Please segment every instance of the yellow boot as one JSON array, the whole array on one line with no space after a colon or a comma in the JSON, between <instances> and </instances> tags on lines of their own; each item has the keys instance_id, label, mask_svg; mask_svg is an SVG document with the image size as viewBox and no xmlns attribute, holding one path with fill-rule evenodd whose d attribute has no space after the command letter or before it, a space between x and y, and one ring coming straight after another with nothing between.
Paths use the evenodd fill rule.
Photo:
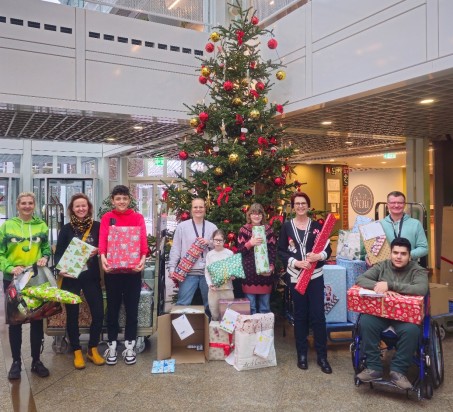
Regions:
<instances>
[{"instance_id":1,"label":"yellow boot","mask_svg":"<svg viewBox=\"0 0 453 412\"><path fill-rule=\"evenodd\" d=\"M98 352L97 347L93 347L88 349L87 358L89 360L95 364L96 365L100 366L105 364L105 360L103 357L102 358Z\"/></svg>"},{"instance_id":2,"label":"yellow boot","mask_svg":"<svg viewBox=\"0 0 453 412\"><path fill-rule=\"evenodd\" d=\"M74 353L74 367L77 369L84 369L85 367L85 362L81 350L75 350Z\"/></svg>"}]
</instances>

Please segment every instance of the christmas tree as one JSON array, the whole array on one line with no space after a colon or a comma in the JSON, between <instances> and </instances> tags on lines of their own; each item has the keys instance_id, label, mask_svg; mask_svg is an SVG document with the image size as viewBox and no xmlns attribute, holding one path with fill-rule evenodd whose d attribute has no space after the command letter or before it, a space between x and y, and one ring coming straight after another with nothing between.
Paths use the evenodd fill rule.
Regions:
<instances>
[{"instance_id":1,"label":"christmas tree","mask_svg":"<svg viewBox=\"0 0 453 412\"><path fill-rule=\"evenodd\" d=\"M245 213L250 205L256 202L262 204L271 223L277 232L283 218L283 205L288 202L289 196L300 183L287 184L286 179L292 171L287 159L294 153L291 145L284 140L283 128L274 118L277 113L283 114L286 102L270 103L267 96L273 85L274 80L283 81L286 75L276 52L277 62L271 60L263 61L260 55L260 47L277 48L278 44L271 30L260 28L258 19L251 9L244 10L237 1L232 5L237 11L237 18L226 28L220 26L214 28L205 47L208 57L201 59L199 83L208 89L204 101L191 106L187 105L191 118L190 125L195 129L184 137L184 142L179 145L179 159L189 162L192 175L186 178L181 177L182 189L174 185L168 185L163 197L175 211L179 221L188 219L192 199L199 196L207 202L207 218L227 233L229 248L235 249L234 243L239 229L246 221Z\"/></svg>"}]
</instances>

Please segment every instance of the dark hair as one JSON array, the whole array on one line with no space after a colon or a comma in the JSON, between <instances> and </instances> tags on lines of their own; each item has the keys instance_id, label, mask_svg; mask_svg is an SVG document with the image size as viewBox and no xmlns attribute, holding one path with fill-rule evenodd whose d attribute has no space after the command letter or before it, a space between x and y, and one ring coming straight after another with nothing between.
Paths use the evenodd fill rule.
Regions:
<instances>
[{"instance_id":1,"label":"dark hair","mask_svg":"<svg viewBox=\"0 0 453 412\"><path fill-rule=\"evenodd\" d=\"M306 200L308 207L311 207L311 201L309 197L306 193L302 192L296 192L292 194L290 200L292 209L293 207L294 209L294 202L295 198L299 197L303 197Z\"/></svg>"},{"instance_id":2,"label":"dark hair","mask_svg":"<svg viewBox=\"0 0 453 412\"><path fill-rule=\"evenodd\" d=\"M250 216L252 213L256 213L261 214L262 217L261 224L264 225L267 223L266 214L262 205L258 203L255 203L251 205L246 214L246 219L247 223L251 223L251 219Z\"/></svg>"},{"instance_id":3,"label":"dark hair","mask_svg":"<svg viewBox=\"0 0 453 412\"><path fill-rule=\"evenodd\" d=\"M391 243L391 249L392 251L395 246L406 247L409 253L411 252L411 244L409 240L407 238L399 237L400 238L395 238Z\"/></svg>"},{"instance_id":4,"label":"dark hair","mask_svg":"<svg viewBox=\"0 0 453 412\"><path fill-rule=\"evenodd\" d=\"M83 193L76 193L71 197L70 202L68 206L68 212L70 216L74 216L73 206L75 201L79 199L84 199L87 201L88 207L88 214L91 218L93 214L93 206L87 195Z\"/></svg>"},{"instance_id":5,"label":"dark hair","mask_svg":"<svg viewBox=\"0 0 453 412\"><path fill-rule=\"evenodd\" d=\"M387 200L388 200L390 196L397 197L403 197L404 201L406 201L406 197L403 192L397 191L394 191L390 192L387 196Z\"/></svg>"},{"instance_id":6,"label":"dark hair","mask_svg":"<svg viewBox=\"0 0 453 412\"><path fill-rule=\"evenodd\" d=\"M214 231L212 235L212 239L214 239L216 235L220 235L225 241L226 237L225 233L222 229L218 229Z\"/></svg>"},{"instance_id":7,"label":"dark hair","mask_svg":"<svg viewBox=\"0 0 453 412\"><path fill-rule=\"evenodd\" d=\"M114 187L111 193L111 196L112 200L116 195L124 195L129 197L129 198L131 197L129 188L127 186L123 185L118 185Z\"/></svg>"}]
</instances>

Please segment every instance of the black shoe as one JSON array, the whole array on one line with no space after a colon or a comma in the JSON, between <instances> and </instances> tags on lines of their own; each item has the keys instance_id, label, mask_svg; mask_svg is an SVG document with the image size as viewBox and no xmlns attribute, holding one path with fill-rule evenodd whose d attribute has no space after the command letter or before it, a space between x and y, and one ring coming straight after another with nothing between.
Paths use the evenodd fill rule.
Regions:
<instances>
[{"instance_id":1,"label":"black shoe","mask_svg":"<svg viewBox=\"0 0 453 412\"><path fill-rule=\"evenodd\" d=\"M326 358L320 358L317 363L321 368L321 370L323 373L330 374L332 373L332 369L329 363Z\"/></svg>"},{"instance_id":2,"label":"black shoe","mask_svg":"<svg viewBox=\"0 0 453 412\"><path fill-rule=\"evenodd\" d=\"M298 368L302 369L303 370L307 370L308 368L308 360L306 355L301 355L298 357L298 361L297 364Z\"/></svg>"},{"instance_id":3,"label":"black shoe","mask_svg":"<svg viewBox=\"0 0 453 412\"><path fill-rule=\"evenodd\" d=\"M49 371L43 364L39 359L38 361L34 361L32 362L31 371L41 377L45 377L49 376Z\"/></svg>"},{"instance_id":4,"label":"black shoe","mask_svg":"<svg viewBox=\"0 0 453 412\"><path fill-rule=\"evenodd\" d=\"M8 375L8 379L12 380L16 380L21 378L21 361L13 361L13 362L9 371Z\"/></svg>"}]
</instances>

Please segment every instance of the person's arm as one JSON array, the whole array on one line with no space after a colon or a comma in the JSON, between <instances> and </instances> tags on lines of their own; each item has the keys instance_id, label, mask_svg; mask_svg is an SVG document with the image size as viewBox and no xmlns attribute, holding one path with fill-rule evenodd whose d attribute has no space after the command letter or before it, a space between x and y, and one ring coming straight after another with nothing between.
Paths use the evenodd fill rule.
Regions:
<instances>
[{"instance_id":1,"label":"person's arm","mask_svg":"<svg viewBox=\"0 0 453 412\"><path fill-rule=\"evenodd\" d=\"M102 218L101 220L99 234L99 253L103 269L107 272L110 270L107 260L106 256L107 250L107 244L109 225L109 218L110 214L107 212Z\"/></svg>"},{"instance_id":2,"label":"person's arm","mask_svg":"<svg viewBox=\"0 0 453 412\"><path fill-rule=\"evenodd\" d=\"M367 289L374 290L374 288L379 280L381 271L383 266L383 262L380 262L369 269L364 273L358 277L356 281L356 285Z\"/></svg>"},{"instance_id":3,"label":"person's arm","mask_svg":"<svg viewBox=\"0 0 453 412\"><path fill-rule=\"evenodd\" d=\"M290 253L288 249L289 245L289 234L287 231L287 227L286 223L284 223L281 228L279 237L277 245L277 251L280 258L282 260L285 267L288 266L289 260L295 258L292 258L292 253Z\"/></svg>"},{"instance_id":4,"label":"person's arm","mask_svg":"<svg viewBox=\"0 0 453 412\"><path fill-rule=\"evenodd\" d=\"M51 255L51 251L48 234L49 232L48 226L46 225L44 221L43 221L41 225L41 230L42 228L43 233L46 233L46 236L44 236L40 245L40 252L41 256L36 262L38 266L46 266L49 260Z\"/></svg>"},{"instance_id":5,"label":"person's arm","mask_svg":"<svg viewBox=\"0 0 453 412\"><path fill-rule=\"evenodd\" d=\"M426 256L429 252L427 239L425 233L421 224L417 221L418 222L415 235L415 246L411 251L411 257L413 260L417 260L422 257Z\"/></svg>"},{"instance_id":6,"label":"person's arm","mask_svg":"<svg viewBox=\"0 0 453 412\"><path fill-rule=\"evenodd\" d=\"M207 253L206 257L205 276L206 282L209 288L210 287L212 286L212 280L210 274L208 270L208 265L212 263L211 260L212 252L211 254L211 251Z\"/></svg>"},{"instance_id":7,"label":"person's arm","mask_svg":"<svg viewBox=\"0 0 453 412\"><path fill-rule=\"evenodd\" d=\"M243 225L239 231L239 232L237 240L238 252L244 255L251 254L249 253L254 253L254 246L259 243L257 243L255 238L254 237L249 235L248 231Z\"/></svg>"},{"instance_id":8,"label":"person's arm","mask_svg":"<svg viewBox=\"0 0 453 412\"><path fill-rule=\"evenodd\" d=\"M389 290L402 294L419 295L423 296L427 294L429 288L427 271L423 268L419 267L414 270L415 272L410 283L388 282L389 286L388 285Z\"/></svg>"},{"instance_id":9,"label":"person's arm","mask_svg":"<svg viewBox=\"0 0 453 412\"><path fill-rule=\"evenodd\" d=\"M68 227L66 224L61 230L58 235L55 252L54 256L55 262L55 264L58 264L65 251L69 244L73 236L69 236L69 232Z\"/></svg>"},{"instance_id":10,"label":"person's arm","mask_svg":"<svg viewBox=\"0 0 453 412\"><path fill-rule=\"evenodd\" d=\"M1 271L6 274L12 274L12 272L15 266L9 262L8 258L7 257L7 242L5 241L6 231L6 223L4 223L0 229L0 271Z\"/></svg>"},{"instance_id":11,"label":"person's arm","mask_svg":"<svg viewBox=\"0 0 453 412\"><path fill-rule=\"evenodd\" d=\"M266 228L266 240L267 244L268 256L270 268L270 273L274 272L275 267L276 251L276 237L271 226L268 225Z\"/></svg>"},{"instance_id":12,"label":"person's arm","mask_svg":"<svg viewBox=\"0 0 453 412\"><path fill-rule=\"evenodd\" d=\"M178 263L181 258L182 242L182 236L183 236L180 225L178 225L175 230L173 238L173 242L170 250L169 257L169 274L173 273Z\"/></svg>"}]
</instances>

